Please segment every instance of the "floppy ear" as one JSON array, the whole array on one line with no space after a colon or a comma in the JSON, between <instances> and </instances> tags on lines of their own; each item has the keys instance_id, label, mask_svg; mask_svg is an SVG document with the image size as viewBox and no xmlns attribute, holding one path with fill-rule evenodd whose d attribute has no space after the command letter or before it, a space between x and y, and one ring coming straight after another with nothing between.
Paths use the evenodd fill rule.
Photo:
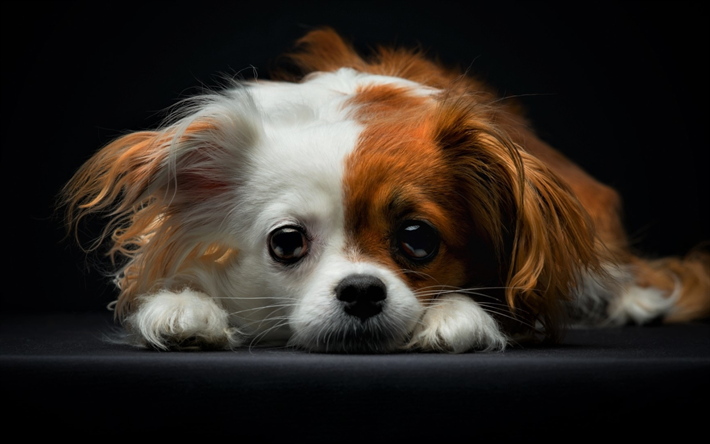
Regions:
<instances>
[{"instance_id":1,"label":"floppy ear","mask_svg":"<svg viewBox=\"0 0 710 444\"><path fill-rule=\"evenodd\" d=\"M595 246L595 236L591 220L568 186L540 161L517 145L498 127L492 124L490 110L460 104L442 106L438 124L437 140L457 175L471 209L472 220L497 248L501 264L507 268L506 285L506 301L512 314L531 329L539 322L546 337L556 340L563 320L562 305L573 293L578 281L588 269L599 270L599 261Z\"/></svg>"},{"instance_id":2,"label":"floppy ear","mask_svg":"<svg viewBox=\"0 0 710 444\"><path fill-rule=\"evenodd\" d=\"M521 171L513 185L519 190L516 194L516 226L509 273L507 297L508 303L513 309L520 307L529 313L529 318L542 324L546 336L552 339L558 339L560 324L563 320L562 303L571 299L581 278L588 272L602 273L592 221L568 186L540 161L522 150L519 154Z\"/></svg>"},{"instance_id":3,"label":"floppy ear","mask_svg":"<svg viewBox=\"0 0 710 444\"><path fill-rule=\"evenodd\" d=\"M120 317L128 313L134 297L162 286L178 283L180 273L197 260L222 260L236 253L235 246L219 243L231 237L225 231L232 227L223 220L234 208L247 148L255 144L260 132L255 110L247 94L242 97L205 96L194 100L192 107L185 112L186 116L162 130L139 132L124 136L104 147L82 166L62 191L62 202L66 209L66 224L75 231L82 218L96 213L108 219L103 231L91 248L96 248L105 240L110 239L109 255L113 261L125 259L122 269L116 273L116 281L121 291L116 312Z\"/></svg>"}]
</instances>

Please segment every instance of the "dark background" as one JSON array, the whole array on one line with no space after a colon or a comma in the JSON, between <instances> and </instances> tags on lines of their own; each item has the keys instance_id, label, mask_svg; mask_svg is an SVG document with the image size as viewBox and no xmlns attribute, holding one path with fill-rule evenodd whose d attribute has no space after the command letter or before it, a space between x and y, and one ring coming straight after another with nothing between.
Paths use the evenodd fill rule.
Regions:
<instances>
[{"instance_id":1,"label":"dark background","mask_svg":"<svg viewBox=\"0 0 710 444\"><path fill-rule=\"evenodd\" d=\"M519 95L540 135L600 179L618 189L625 198L625 224L637 248L651 256L682 254L710 237L710 181L708 89L710 51L709 18L698 3L625 2L619 4L514 2L297 2L206 2L146 4L114 2L3 2L0 11L2 36L1 133L4 245L2 311L73 311L100 310L115 297L114 290L92 265L106 266L100 255L87 257L64 236L61 220L53 215L53 203L63 184L93 152L124 132L155 128L175 101L199 92L202 86L216 87L228 76L268 78L268 68L307 30L320 25L333 26L363 51L376 44L420 45L447 64L460 64L487 79L504 95Z\"/></svg>"}]
</instances>

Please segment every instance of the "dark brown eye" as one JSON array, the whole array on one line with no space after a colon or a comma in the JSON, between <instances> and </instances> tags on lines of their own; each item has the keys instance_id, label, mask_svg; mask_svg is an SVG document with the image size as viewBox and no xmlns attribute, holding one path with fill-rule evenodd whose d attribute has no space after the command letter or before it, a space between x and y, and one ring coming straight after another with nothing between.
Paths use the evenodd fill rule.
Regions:
<instances>
[{"instance_id":1,"label":"dark brown eye","mask_svg":"<svg viewBox=\"0 0 710 444\"><path fill-rule=\"evenodd\" d=\"M289 226L277 229L270 234L269 239L269 252L273 259L284 264L294 264L307 255L309 248L309 242L302 228L298 227Z\"/></svg>"},{"instance_id":2,"label":"dark brown eye","mask_svg":"<svg viewBox=\"0 0 710 444\"><path fill-rule=\"evenodd\" d=\"M403 223L398 230L396 235L397 249L408 259L417 262L424 263L433 260L438 252L440 240L437 230L427 222L416 220L408 220Z\"/></svg>"}]
</instances>

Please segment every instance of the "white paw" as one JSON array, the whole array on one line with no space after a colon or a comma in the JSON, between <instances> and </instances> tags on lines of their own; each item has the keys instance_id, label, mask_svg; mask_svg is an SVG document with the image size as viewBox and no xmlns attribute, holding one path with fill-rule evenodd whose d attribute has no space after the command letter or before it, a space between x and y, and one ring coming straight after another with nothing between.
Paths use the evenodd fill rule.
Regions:
<instances>
[{"instance_id":1,"label":"white paw","mask_svg":"<svg viewBox=\"0 0 710 444\"><path fill-rule=\"evenodd\" d=\"M408 348L416 348L426 351L441 351L459 353L475 350L503 350L507 342L506 336L502 333L496 321L475 302L468 297L458 294L449 294L436 299L425 312L420 322L414 331Z\"/></svg>"},{"instance_id":2,"label":"white paw","mask_svg":"<svg viewBox=\"0 0 710 444\"><path fill-rule=\"evenodd\" d=\"M622 266L606 265L607 272L606 276L587 275L577 290L576 302L572 306L572 313L578 323L582 325L615 326L623 325L630 323L641 325L666 316L671 313L680 296L682 289L681 283L676 279L675 287L671 293L654 287L642 287L636 284L636 278L630 266Z\"/></svg>"},{"instance_id":3,"label":"white paw","mask_svg":"<svg viewBox=\"0 0 710 444\"><path fill-rule=\"evenodd\" d=\"M680 285L677 286L674 292L669 295L662 290L653 287L643 288L635 285L631 285L618 297L610 304L608 311L609 324L614 325L623 325L630 321L640 325L644 324L667 315L673 308L680 296Z\"/></svg>"},{"instance_id":4,"label":"white paw","mask_svg":"<svg viewBox=\"0 0 710 444\"><path fill-rule=\"evenodd\" d=\"M229 327L227 312L217 305L213 299L203 293L189 289L185 289L178 293L162 290L158 293L140 296L138 309L125 320L129 332L146 345L165 350L173 348L183 349L196 348L226 348L240 345L240 335L237 329Z\"/></svg>"}]
</instances>

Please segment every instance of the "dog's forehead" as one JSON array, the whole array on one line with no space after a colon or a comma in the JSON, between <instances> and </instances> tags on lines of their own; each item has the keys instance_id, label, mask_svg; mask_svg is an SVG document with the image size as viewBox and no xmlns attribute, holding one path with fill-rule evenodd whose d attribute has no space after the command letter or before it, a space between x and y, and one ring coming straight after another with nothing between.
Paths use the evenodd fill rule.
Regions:
<instances>
[{"instance_id":1,"label":"dog's forehead","mask_svg":"<svg viewBox=\"0 0 710 444\"><path fill-rule=\"evenodd\" d=\"M253 85L251 93L262 116L263 137L256 148L251 162L254 167L250 180L265 206L259 224L264 227L273 226L288 218L300 220L328 220L330 225L343 225L345 211L344 202L350 186L344 179L353 165L354 153L366 146L372 150L372 144L364 144L362 138L369 124L361 114L373 88L384 87L425 99L435 90L404 79L359 73L353 70L345 68L331 73L320 73L299 84L264 82Z\"/></svg>"},{"instance_id":2,"label":"dog's forehead","mask_svg":"<svg viewBox=\"0 0 710 444\"><path fill-rule=\"evenodd\" d=\"M313 117L318 119L338 117L352 118L352 103L347 107L347 102L369 85L388 85L400 88L407 88L413 94L424 96L435 94L437 90L403 78L372 74L359 72L349 68L342 68L332 72L319 72L310 74L303 82L299 83L260 81L252 84L250 90L254 96L260 108L269 116L287 116L288 108L294 106L302 106L313 111Z\"/></svg>"}]
</instances>

